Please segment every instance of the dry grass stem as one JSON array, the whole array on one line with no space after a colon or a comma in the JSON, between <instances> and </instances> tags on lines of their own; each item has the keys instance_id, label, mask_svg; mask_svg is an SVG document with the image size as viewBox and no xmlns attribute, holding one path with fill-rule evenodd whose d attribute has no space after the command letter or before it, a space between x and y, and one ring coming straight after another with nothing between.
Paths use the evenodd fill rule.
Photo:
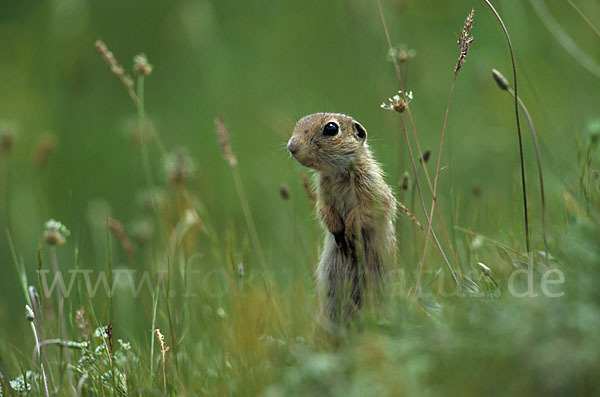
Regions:
<instances>
[{"instance_id":1,"label":"dry grass stem","mask_svg":"<svg viewBox=\"0 0 600 397\"><path fill-rule=\"evenodd\" d=\"M266 269L267 264L266 261L254 222L247 198L239 173L237 166L237 159L233 153L230 144L229 133L225 125L220 117L216 117L215 122L216 131L222 150L223 156L228 163L232 170L234 181L238 195L246 221L251 240L254 246L255 250L264 269Z\"/></svg>"}]
</instances>

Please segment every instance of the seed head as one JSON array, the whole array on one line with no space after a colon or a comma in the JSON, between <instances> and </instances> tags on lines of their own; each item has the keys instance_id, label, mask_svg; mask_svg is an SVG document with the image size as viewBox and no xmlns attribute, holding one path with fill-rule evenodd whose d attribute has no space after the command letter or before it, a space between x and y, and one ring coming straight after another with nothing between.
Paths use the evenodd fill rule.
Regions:
<instances>
[{"instance_id":1,"label":"seed head","mask_svg":"<svg viewBox=\"0 0 600 397\"><path fill-rule=\"evenodd\" d=\"M280 194L281 196L284 200L288 200L290 196L290 193L288 187L284 184L283 183L280 187Z\"/></svg>"},{"instance_id":2,"label":"seed head","mask_svg":"<svg viewBox=\"0 0 600 397\"><path fill-rule=\"evenodd\" d=\"M88 340L90 335L90 327L86 317L85 309L83 307L79 309L78 309L75 316L75 322L78 328L82 330L84 335L85 339Z\"/></svg>"},{"instance_id":3,"label":"seed head","mask_svg":"<svg viewBox=\"0 0 600 397\"><path fill-rule=\"evenodd\" d=\"M470 35L470 31L473 25L474 10L473 8L471 12L467 17L464 24L461 34L458 39L458 43L460 48L460 53L455 71L456 74L460 70L463 65L469 50L471 44L474 38Z\"/></svg>"},{"instance_id":4,"label":"seed head","mask_svg":"<svg viewBox=\"0 0 600 397\"><path fill-rule=\"evenodd\" d=\"M155 335L160 345L161 352L163 355L170 349L169 346L166 345L165 341L165 337L160 330L158 328L154 330Z\"/></svg>"},{"instance_id":5,"label":"seed head","mask_svg":"<svg viewBox=\"0 0 600 397\"><path fill-rule=\"evenodd\" d=\"M491 276L491 269L487 266L481 262L479 262L478 265L482 271L484 275L489 276Z\"/></svg>"},{"instance_id":6,"label":"seed head","mask_svg":"<svg viewBox=\"0 0 600 397\"><path fill-rule=\"evenodd\" d=\"M405 44L401 44L395 47L392 47L388 50L387 57L389 61L394 61L395 59L401 63L405 63L412 59L416 57L417 53L416 49L408 49Z\"/></svg>"},{"instance_id":7,"label":"seed head","mask_svg":"<svg viewBox=\"0 0 600 397\"><path fill-rule=\"evenodd\" d=\"M237 273L238 271L238 276L240 279L244 277L244 266L242 262L240 262L238 266Z\"/></svg>"},{"instance_id":8,"label":"seed head","mask_svg":"<svg viewBox=\"0 0 600 397\"><path fill-rule=\"evenodd\" d=\"M25 315L26 319L30 322L33 322L35 319L35 315L33 311L29 305L26 305L25 308Z\"/></svg>"},{"instance_id":9,"label":"seed head","mask_svg":"<svg viewBox=\"0 0 600 397\"><path fill-rule=\"evenodd\" d=\"M237 160L231 149L229 135L229 133L221 118L217 117L215 120L215 125L220 145L222 149L223 156L229 164L231 168L236 168L237 164Z\"/></svg>"},{"instance_id":10,"label":"seed head","mask_svg":"<svg viewBox=\"0 0 600 397\"><path fill-rule=\"evenodd\" d=\"M125 73L124 69L118 62L111 51L109 51L105 43L100 40L96 40L95 46L97 50L110 68L112 73L119 77L119 78L127 88L133 88L134 84L133 81L129 75Z\"/></svg>"},{"instance_id":11,"label":"seed head","mask_svg":"<svg viewBox=\"0 0 600 397\"><path fill-rule=\"evenodd\" d=\"M53 219L51 219L45 223L45 230L43 235L45 243L52 246L59 245L63 245L66 241L66 237L70 235L70 231L60 222Z\"/></svg>"},{"instance_id":12,"label":"seed head","mask_svg":"<svg viewBox=\"0 0 600 397\"><path fill-rule=\"evenodd\" d=\"M492 69L492 76L495 81L499 87L503 90L507 90L510 86L508 81L498 70L494 69Z\"/></svg>"},{"instance_id":13,"label":"seed head","mask_svg":"<svg viewBox=\"0 0 600 397\"><path fill-rule=\"evenodd\" d=\"M152 73L153 67L148 61L148 60L145 54L142 53L137 55L134 58L134 69L135 73L139 75L148 76Z\"/></svg>"},{"instance_id":14,"label":"seed head","mask_svg":"<svg viewBox=\"0 0 600 397\"><path fill-rule=\"evenodd\" d=\"M399 113L403 113L408 107L408 104L412 101L413 97L412 91L406 92L399 90L397 94L390 98L388 98L388 102L383 102L380 106L382 109L395 111Z\"/></svg>"},{"instance_id":15,"label":"seed head","mask_svg":"<svg viewBox=\"0 0 600 397\"><path fill-rule=\"evenodd\" d=\"M401 186L402 190L407 190L409 189L410 181L410 177L408 171L405 171L402 179Z\"/></svg>"},{"instance_id":16,"label":"seed head","mask_svg":"<svg viewBox=\"0 0 600 397\"><path fill-rule=\"evenodd\" d=\"M430 149L426 149L423 153L422 155L421 162L424 164L428 162L430 158L431 152L431 150Z\"/></svg>"},{"instance_id":17,"label":"seed head","mask_svg":"<svg viewBox=\"0 0 600 397\"><path fill-rule=\"evenodd\" d=\"M165 172L166 172L168 181L174 186L183 185L196 170L196 166L194 161L185 148L179 148L172 152L167 158L165 162Z\"/></svg>"}]
</instances>

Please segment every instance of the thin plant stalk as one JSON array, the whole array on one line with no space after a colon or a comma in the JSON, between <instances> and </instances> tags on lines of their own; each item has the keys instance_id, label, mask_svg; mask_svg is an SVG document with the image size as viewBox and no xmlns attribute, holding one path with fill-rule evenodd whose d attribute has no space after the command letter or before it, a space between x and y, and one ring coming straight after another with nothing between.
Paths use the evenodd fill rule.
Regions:
<instances>
[{"instance_id":1,"label":"thin plant stalk","mask_svg":"<svg viewBox=\"0 0 600 397\"><path fill-rule=\"evenodd\" d=\"M171 344L173 348L175 367L176 371L179 372L179 369L177 357L177 348L175 342L175 332L172 313L171 308L170 300L171 292L171 261L169 256L167 259L168 264L167 275L167 284L165 290L165 297L167 313L167 317L169 325L170 332Z\"/></svg>"},{"instance_id":2,"label":"thin plant stalk","mask_svg":"<svg viewBox=\"0 0 600 397\"><path fill-rule=\"evenodd\" d=\"M28 290L29 294L29 299L31 303L31 307L33 311L35 318L35 323L37 327L38 331L38 335L43 341L44 339L43 326L41 318L41 314L40 307L37 300L35 287L29 286ZM53 378L53 374L50 368L51 368L46 350L42 343L41 349L41 353L40 362L44 361L49 369L50 384L54 388L55 382Z\"/></svg>"},{"instance_id":3,"label":"thin plant stalk","mask_svg":"<svg viewBox=\"0 0 600 397\"><path fill-rule=\"evenodd\" d=\"M265 271L267 266L266 261L250 209L247 198L239 173L237 165L237 159L231 148L229 133L223 121L219 116L215 120L215 125L216 131L222 151L223 157L231 168L236 189L242 208L252 243L261 263L263 267L263 271Z\"/></svg>"},{"instance_id":4,"label":"thin plant stalk","mask_svg":"<svg viewBox=\"0 0 600 397\"><path fill-rule=\"evenodd\" d=\"M62 290L60 287L57 293L58 297L58 314L60 326L60 332L62 340L69 340L68 334L64 312L64 297L62 294ZM67 363L67 376L69 383L73 390L77 390L76 389L74 378L71 369L71 355L69 351L65 351L65 356ZM55 280L62 280L62 277L59 279L59 273L58 262L56 252L56 247L52 245L51 250L51 263L52 263Z\"/></svg>"},{"instance_id":5,"label":"thin plant stalk","mask_svg":"<svg viewBox=\"0 0 600 397\"><path fill-rule=\"evenodd\" d=\"M251 239L256 251L263 266L266 267L266 261L254 222L250 209L245 191L237 167L232 167L232 172L234 181L236 188L237 193L239 198L246 221Z\"/></svg>"},{"instance_id":6,"label":"thin plant stalk","mask_svg":"<svg viewBox=\"0 0 600 397\"><path fill-rule=\"evenodd\" d=\"M423 151L422 151L416 130L410 107L408 106L406 109L418 152L419 158L423 158ZM384 31L389 50L393 49L387 25L380 0L377 0L380 17ZM400 68L395 57L393 57L392 60L396 74L397 79L403 91L404 100L406 101L406 92ZM446 241L450 244L450 242L446 228L436 200L435 204L438 215ZM433 193L433 187L427 168L423 166L426 179L431 193ZM419 176L415 174L415 179Z\"/></svg>"},{"instance_id":7,"label":"thin plant stalk","mask_svg":"<svg viewBox=\"0 0 600 397\"><path fill-rule=\"evenodd\" d=\"M591 57L586 54L575 42L550 13L542 0L530 0L531 5L538 16L550 33L569 55L585 69L600 79L600 65Z\"/></svg>"},{"instance_id":8,"label":"thin plant stalk","mask_svg":"<svg viewBox=\"0 0 600 397\"><path fill-rule=\"evenodd\" d=\"M116 381L114 363L112 332L113 322L113 301L112 292L109 290L108 295L109 325L108 325L110 332L108 336L108 350L111 369L112 393L114 396L116 389ZM106 259L107 257L106 269L109 287L113 285L113 280L112 275L113 270L112 249L112 244L110 230L110 213L107 213L106 220Z\"/></svg>"},{"instance_id":9,"label":"thin plant stalk","mask_svg":"<svg viewBox=\"0 0 600 397\"><path fill-rule=\"evenodd\" d=\"M549 252L547 242L546 229L547 231L546 214L546 206L544 182L541 157L537 137L532 119L525 105L519 97L517 97L518 102L524 113L528 122L535 151L538 168L539 181L540 185L541 215L542 231L545 254L545 261L547 266L550 266L549 259ZM517 95L509 87L508 92L514 97Z\"/></svg>"},{"instance_id":10,"label":"thin plant stalk","mask_svg":"<svg viewBox=\"0 0 600 397\"><path fill-rule=\"evenodd\" d=\"M429 216L430 220L434 214L434 210L436 206L437 199L436 192L437 194L438 179L440 172L441 157L447 124L448 116L456 81L458 74L458 70L456 70L454 74L444 120L440 141L439 149L433 187L432 202ZM419 267L418 277L417 278L416 291L418 291L421 280L424 263L427 254L429 235L432 231L432 223L429 223L427 230L422 258Z\"/></svg>"},{"instance_id":11,"label":"thin plant stalk","mask_svg":"<svg viewBox=\"0 0 600 397\"><path fill-rule=\"evenodd\" d=\"M512 44L508 31L501 17L489 0L484 0L499 22L504 32L508 45L510 54L513 73L514 97L514 104L517 129L519 144L522 190L523 198L524 220L526 247L527 252L530 253L530 240L529 229L528 212L524 160L522 137L520 125L519 112L516 66Z\"/></svg>"},{"instance_id":12,"label":"thin plant stalk","mask_svg":"<svg viewBox=\"0 0 600 397\"><path fill-rule=\"evenodd\" d=\"M310 255L305 245L295 219L294 213L290 199L286 199L287 202L288 212L293 231L293 238L295 242L296 247L301 251L303 256L305 260L302 262L306 263L311 260Z\"/></svg>"},{"instance_id":13,"label":"thin plant stalk","mask_svg":"<svg viewBox=\"0 0 600 397\"><path fill-rule=\"evenodd\" d=\"M456 274L449 262L442 247L441 246L434 230L432 228L431 234L442 257L444 261L448 267L452 277L456 284L459 285L458 279ZM402 126L405 137L406 140L410 158L414 173L417 175L417 169L413 153L411 148L407 130L404 118L402 118ZM423 196L420 181L415 177L415 182L418 191L424 214L428 223L431 224L431 221L428 215Z\"/></svg>"},{"instance_id":14,"label":"thin plant stalk","mask_svg":"<svg viewBox=\"0 0 600 397\"><path fill-rule=\"evenodd\" d=\"M418 178L418 174L413 154L405 124L404 118L402 122L407 147L412 164L415 177L415 182L419 192L419 197L428 223L428 227L431 227L431 217L428 216ZM381 0L377 0L379 12L389 50L393 48L390 37L389 32L381 4ZM459 284L456 274L449 262L443 249L440 244L434 231L432 229L432 234L442 257L446 263L455 282ZM420 158L422 158L423 154L420 145L409 105L406 110L411 126ZM395 58L393 58L394 67L400 86L404 88L400 68ZM439 218L443 229L446 240L450 243L437 202L433 200L437 209ZM426 167L423 167L426 178L430 189L433 195L433 187ZM405 95L405 89L403 89L403 95ZM406 101L406 97L403 99Z\"/></svg>"},{"instance_id":15,"label":"thin plant stalk","mask_svg":"<svg viewBox=\"0 0 600 397\"><path fill-rule=\"evenodd\" d=\"M572 1L573 0L566 0L569 4L578 14L594 32L600 39L600 32L591 22L587 17Z\"/></svg>"},{"instance_id":16,"label":"thin plant stalk","mask_svg":"<svg viewBox=\"0 0 600 397\"><path fill-rule=\"evenodd\" d=\"M460 48L460 52L456 67L455 68L447 106L444 119L440 142L437 161L436 170L432 195L432 203L429 218L432 219L437 200L437 189L444 141L447 125L448 117L456 81L459 73L466 59L473 38L470 34L473 25L474 9L472 10L465 20L461 33L458 39L458 43ZM428 238L427 238L432 228L432 224L430 222L427 232L423 254L419 269L419 275L417 279L417 291L421 278L421 274L425 259L427 254Z\"/></svg>"},{"instance_id":17,"label":"thin plant stalk","mask_svg":"<svg viewBox=\"0 0 600 397\"><path fill-rule=\"evenodd\" d=\"M147 185L151 192L150 199L153 211L158 221L158 209L154 193L154 183L150 164L149 155L146 137L146 116L144 104L144 75L139 75L137 79L137 100L136 104L137 108L138 124L138 129L140 133L142 164Z\"/></svg>"},{"instance_id":18,"label":"thin plant stalk","mask_svg":"<svg viewBox=\"0 0 600 397\"><path fill-rule=\"evenodd\" d=\"M26 314L30 323L34 337L36 345L36 352L38 357L40 361L40 367L41 367L43 383L46 397L49 397L49 392L47 378L45 370L44 364L41 357L40 350L40 343L34 320L36 319L34 312L27 304L26 309Z\"/></svg>"},{"instance_id":19,"label":"thin plant stalk","mask_svg":"<svg viewBox=\"0 0 600 397\"><path fill-rule=\"evenodd\" d=\"M153 292L153 300L152 319L151 328L152 330L156 329L156 322L158 302L159 295L160 289L160 285L161 284L157 283L156 291ZM154 371L154 344L155 346L154 336L151 336L150 362L150 385L153 385Z\"/></svg>"},{"instance_id":20,"label":"thin plant stalk","mask_svg":"<svg viewBox=\"0 0 600 397\"><path fill-rule=\"evenodd\" d=\"M10 215L11 213L11 188L10 190L11 185L12 165L12 153L8 153L6 163L5 191L5 214L6 224L10 229L11 221Z\"/></svg>"}]
</instances>

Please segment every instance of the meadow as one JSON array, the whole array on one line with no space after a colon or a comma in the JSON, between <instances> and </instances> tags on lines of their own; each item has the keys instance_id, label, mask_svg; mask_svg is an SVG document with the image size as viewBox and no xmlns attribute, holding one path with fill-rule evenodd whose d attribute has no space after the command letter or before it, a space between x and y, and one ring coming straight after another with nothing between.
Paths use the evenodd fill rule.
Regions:
<instances>
[{"instance_id":1,"label":"meadow","mask_svg":"<svg viewBox=\"0 0 600 397\"><path fill-rule=\"evenodd\" d=\"M498 395L597 395L600 391L600 171L600 5L594 0L543 1L329 0L286 1L136 0L126 1L55 0L48 2L2 2L0 13L0 396L36 395L123 396L261 395L265 396ZM299 117L319 111L349 113L366 127L370 146L403 209L397 215L398 260L392 267L390 296L375 311L367 307L335 334L321 322L313 275L325 232L317 219L312 172L291 158L285 146Z\"/></svg>"}]
</instances>

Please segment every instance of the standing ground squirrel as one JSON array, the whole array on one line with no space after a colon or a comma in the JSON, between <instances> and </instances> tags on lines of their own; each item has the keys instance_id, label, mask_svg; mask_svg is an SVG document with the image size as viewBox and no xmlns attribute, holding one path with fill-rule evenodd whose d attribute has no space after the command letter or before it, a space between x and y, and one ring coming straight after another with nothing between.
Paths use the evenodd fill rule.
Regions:
<instances>
[{"instance_id":1,"label":"standing ground squirrel","mask_svg":"<svg viewBox=\"0 0 600 397\"><path fill-rule=\"evenodd\" d=\"M317 284L322 308L330 320L336 323L342 322L361 307L367 291L380 292L385 281L387 271L395 259L396 245L394 222L396 206L396 201L390 189L384 181L382 170L374 159L366 142L367 133L363 126L351 117L343 114L317 113L303 117L298 121L287 145L289 152L299 163L316 171L315 178L317 187L318 213L327 232L316 274Z\"/></svg>"}]
</instances>

